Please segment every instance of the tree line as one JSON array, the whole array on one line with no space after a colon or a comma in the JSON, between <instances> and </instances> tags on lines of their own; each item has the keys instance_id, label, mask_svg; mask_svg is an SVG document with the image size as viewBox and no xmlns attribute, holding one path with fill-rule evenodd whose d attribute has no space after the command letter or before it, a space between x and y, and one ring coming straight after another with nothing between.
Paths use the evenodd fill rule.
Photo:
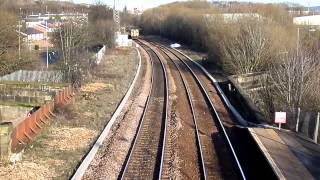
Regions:
<instances>
[{"instance_id":1,"label":"tree line","mask_svg":"<svg viewBox=\"0 0 320 180\"><path fill-rule=\"evenodd\" d=\"M3 75L9 73L29 64L33 57L33 54L26 50L22 48L21 47L21 52L19 57L19 40L18 33L16 32L18 29L18 16L10 11L7 10L0 5L0 75ZM22 42L22 37L21 40Z\"/></svg>"},{"instance_id":2,"label":"tree line","mask_svg":"<svg viewBox=\"0 0 320 180\"><path fill-rule=\"evenodd\" d=\"M289 14L287 5L281 4L261 4L253 3L230 6L217 6L205 1L183 2L173 3L145 11L141 16L140 25L145 35L158 35L184 44L201 51L208 52L208 62L213 64L227 75L252 73L257 72L265 72L268 78L263 81L265 89L259 92L262 103L261 109L267 117L272 119L274 111L285 111L296 112L298 107L307 111L320 110L320 93L318 90L320 86L319 78L320 58L319 50L320 44L320 35L319 31L313 31L308 27L299 27L299 35L297 26L293 24L292 16ZM243 13L250 14L240 16L234 15L230 15L230 13ZM229 13L229 19L222 13Z\"/></svg>"}]
</instances>

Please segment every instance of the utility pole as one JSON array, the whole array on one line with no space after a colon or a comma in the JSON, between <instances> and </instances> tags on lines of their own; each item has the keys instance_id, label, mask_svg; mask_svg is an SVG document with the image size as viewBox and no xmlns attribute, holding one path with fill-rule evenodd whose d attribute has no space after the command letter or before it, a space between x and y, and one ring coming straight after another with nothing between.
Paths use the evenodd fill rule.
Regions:
<instances>
[{"instance_id":1,"label":"utility pole","mask_svg":"<svg viewBox=\"0 0 320 180\"><path fill-rule=\"evenodd\" d=\"M48 49L48 28L47 25L48 27L47 21L48 23L48 19L46 19L46 60L47 70L49 65ZM47 5L46 7L46 13L48 16Z\"/></svg>"},{"instance_id":2,"label":"utility pole","mask_svg":"<svg viewBox=\"0 0 320 180\"><path fill-rule=\"evenodd\" d=\"M21 34L21 17L22 19L21 14L21 7L19 10L19 16L20 14L19 19L19 28L18 26L19 30L19 34L18 32L19 38L19 53L18 51L19 57L19 61L21 58L21 36L20 38Z\"/></svg>"},{"instance_id":3,"label":"utility pole","mask_svg":"<svg viewBox=\"0 0 320 180\"><path fill-rule=\"evenodd\" d=\"M298 27L297 32L297 45L296 49L297 53L296 51L297 54L297 57L299 57L299 53L300 43L300 27Z\"/></svg>"},{"instance_id":4,"label":"utility pole","mask_svg":"<svg viewBox=\"0 0 320 180\"><path fill-rule=\"evenodd\" d=\"M116 9L116 0L114 0L113 12L113 16L114 22L116 26L116 31L120 32L121 31L120 28L120 15L119 10Z\"/></svg>"}]
</instances>

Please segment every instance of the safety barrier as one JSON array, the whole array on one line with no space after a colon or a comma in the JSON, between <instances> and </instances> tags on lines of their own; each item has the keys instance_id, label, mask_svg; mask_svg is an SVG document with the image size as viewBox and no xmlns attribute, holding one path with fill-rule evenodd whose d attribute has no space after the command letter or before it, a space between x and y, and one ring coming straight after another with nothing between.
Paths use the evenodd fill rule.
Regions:
<instances>
[{"instance_id":1,"label":"safety barrier","mask_svg":"<svg viewBox=\"0 0 320 180\"><path fill-rule=\"evenodd\" d=\"M54 111L54 104L53 102L49 102L42 106L39 110L32 114L20 123L15 127L12 133L11 152L16 153L23 149L25 145L30 143L42 130L45 125L49 123L49 121L50 117L54 116L53 109Z\"/></svg>"},{"instance_id":2,"label":"safety barrier","mask_svg":"<svg viewBox=\"0 0 320 180\"><path fill-rule=\"evenodd\" d=\"M16 126L13 130L11 136L12 141L11 144L11 153L15 153L19 152L36 137L49 122L50 118L55 116L53 112L56 107L59 107L68 104L72 98L74 94L73 89L71 86L67 86L69 87L66 87L61 91L56 94L55 101L53 102L48 102L42 106L41 106L39 110L32 114Z\"/></svg>"},{"instance_id":3,"label":"safety barrier","mask_svg":"<svg viewBox=\"0 0 320 180\"><path fill-rule=\"evenodd\" d=\"M69 102L72 98L74 94L74 92L72 86L68 86L63 89L63 91L58 92L55 98L55 106L59 107L69 103Z\"/></svg>"}]
</instances>

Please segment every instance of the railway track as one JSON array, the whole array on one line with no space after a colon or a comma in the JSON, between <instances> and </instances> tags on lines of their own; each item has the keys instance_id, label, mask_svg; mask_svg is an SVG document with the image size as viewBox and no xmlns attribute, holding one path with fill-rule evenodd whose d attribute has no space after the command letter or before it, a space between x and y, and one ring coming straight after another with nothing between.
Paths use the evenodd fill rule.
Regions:
<instances>
[{"instance_id":1,"label":"railway track","mask_svg":"<svg viewBox=\"0 0 320 180\"><path fill-rule=\"evenodd\" d=\"M145 41L135 40L147 52L150 57L152 66L152 73L151 86L143 112L129 152L120 172L118 179L173 179L175 178L173 169L178 168L180 172L180 178L186 179L258 179L262 177L268 179L275 179L272 170L263 159L264 158L254 142L250 141L248 135L242 132L239 133L239 128L235 128L235 123L228 111L219 97L221 92L215 89L206 74L203 73L201 68L196 66L194 62L185 55L178 51L161 45ZM172 128L172 123L178 113L183 128L179 128L180 138L175 139L171 135L177 132L170 132L177 127ZM170 70L169 77L174 79L174 84L176 91L169 93L169 80L166 69ZM90 161L86 161L86 165L78 169L80 175L75 174L74 179L80 179L88 166ZM179 153L179 166L172 166L172 161L177 157L170 154L172 150ZM171 97L172 95L177 97L176 101ZM174 141L178 141L176 146Z\"/></svg>"},{"instance_id":2,"label":"railway track","mask_svg":"<svg viewBox=\"0 0 320 180\"><path fill-rule=\"evenodd\" d=\"M164 66L157 53L150 48L138 41L137 41L148 53L152 62L152 77L151 88L143 114L136 134L134 140L132 147L131 147L123 169L120 175L120 179L160 179L162 175L162 171L164 155L164 151L166 142L166 132L168 112L168 87L167 74Z\"/></svg>"},{"instance_id":3,"label":"railway track","mask_svg":"<svg viewBox=\"0 0 320 180\"><path fill-rule=\"evenodd\" d=\"M204 157L203 152L203 146L201 142L201 133L198 127L196 108L191 93L189 86L185 77L181 71L180 67L175 64L174 61L168 61L171 58L164 51L160 51L167 60L167 67L171 69L170 70L174 79L175 85L177 90L175 94L178 97L173 102L171 106L171 113L174 113L174 116L180 119L180 123L185 127L180 128L181 138L178 137L176 141L181 141L182 137L184 141L180 142L177 142L177 150L180 156L185 157L182 161L184 162L179 165L181 173L185 176L181 178L198 179L207 179L206 172ZM171 178L168 174L166 177ZM177 71L173 70L172 69L177 69ZM168 143L170 140L168 138Z\"/></svg>"},{"instance_id":4,"label":"railway track","mask_svg":"<svg viewBox=\"0 0 320 180\"><path fill-rule=\"evenodd\" d=\"M246 133L240 132L239 138L239 128L235 128L236 124L242 124L242 122L235 122L220 98L220 95L208 77L203 73L201 69L181 53L175 50L161 45L139 40L139 44L147 51L153 62L153 71L152 86L142 118L133 144L120 176L121 179L169 179L175 177L171 170L175 168L179 169L182 178L195 179L248 179L255 179L261 177L274 177L268 165L264 162L263 157L254 143L252 143ZM168 112L180 114L179 118L183 121L185 128L179 131L183 137L175 139L172 136L172 122L175 117L168 118ZM166 68L170 68L170 73L173 78L176 89L177 100L172 100L169 105L168 81ZM183 161L176 167L172 166L172 161L175 157L170 156L171 150L178 151L179 161ZM256 163L252 155L259 158ZM173 141L178 141L176 147ZM167 128L168 120L170 125Z\"/></svg>"},{"instance_id":5,"label":"railway track","mask_svg":"<svg viewBox=\"0 0 320 180\"><path fill-rule=\"evenodd\" d=\"M268 179L276 179L275 173L272 169L268 161L260 150L258 146L252 138L247 128L242 128L249 125L249 123L239 116L238 112L233 112L237 110L231 108L234 108L229 106L229 101L225 99L224 95L217 82L205 72L200 65L199 65L184 54L179 51L174 49L168 48L159 44L155 44L160 48L170 53L193 74L194 78L198 80L198 85L202 87L204 93L208 98L208 100L212 100L209 104L213 105L213 111L219 122L219 125L223 126L224 128L223 132L228 138L223 139L228 142L231 153L234 158L234 161L236 165L241 179L259 179L262 177Z\"/></svg>"},{"instance_id":6,"label":"railway track","mask_svg":"<svg viewBox=\"0 0 320 180\"><path fill-rule=\"evenodd\" d=\"M242 179L246 179L232 144L216 109L211 101L210 97L204 85L190 67L183 59L176 55L174 51L168 49L162 46L158 46L168 57L168 58L174 65L181 75L187 90L194 113L197 120L195 123L200 127L195 129L199 130L203 133L199 137L200 147L203 167L202 176L205 179L213 179L222 178L233 179L240 176ZM229 158L229 154L225 153L227 149L231 152L233 159ZM233 160L234 164L227 163ZM214 158L219 156L220 159ZM220 136L224 136L224 139ZM235 172L237 168L238 172ZM211 116L207 115L211 114Z\"/></svg>"},{"instance_id":7,"label":"railway track","mask_svg":"<svg viewBox=\"0 0 320 180\"><path fill-rule=\"evenodd\" d=\"M207 179L206 167L206 163L207 164L205 160L204 155L206 153L205 142L200 142L204 139L200 138L202 137L198 123L198 121L202 119L196 119L199 117L197 113L197 109L199 108L199 103L195 103L194 97L192 95L192 91L190 88L190 82L189 84L186 77L183 73L181 67L174 61L172 59L166 50L163 49L162 52L167 58L169 60L168 65L172 64L170 68L176 68L178 73L178 77L175 82L176 82L177 89L183 89L184 92L182 96L179 97L180 92L177 92L178 96L178 101L183 101L183 99L187 100L187 103L182 102L181 105L178 104L178 106L187 104L190 106L184 107L188 109L184 110L180 110L182 111L179 113L183 113L183 120L193 125L193 129L189 129L185 128L187 132L185 132L186 135L187 133L194 134L193 139L194 137L194 145L195 145L194 149L196 149L196 153L192 155L197 156L198 162L198 164L194 164L192 174L193 172L193 179L197 174L199 177L199 179ZM188 117L186 113L189 111L192 115ZM189 148L191 148L193 144L188 144ZM180 79L181 85L178 85ZM186 170L181 170L185 173ZM182 149L180 149L180 151L185 151ZM183 152L182 154L181 152L182 156L184 156Z\"/></svg>"}]
</instances>

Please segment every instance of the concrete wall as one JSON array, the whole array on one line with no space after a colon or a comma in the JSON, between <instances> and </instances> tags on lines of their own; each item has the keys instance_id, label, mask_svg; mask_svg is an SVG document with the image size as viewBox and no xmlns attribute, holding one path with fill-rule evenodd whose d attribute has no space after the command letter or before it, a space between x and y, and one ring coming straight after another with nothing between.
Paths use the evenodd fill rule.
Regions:
<instances>
[{"instance_id":1,"label":"concrete wall","mask_svg":"<svg viewBox=\"0 0 320 180\"><path fill-rule=\"evenodd\" d=\"M0 84L0 104L6 104L11 103L9 104L16 103L20 103L29 105L33 106L37 106L42 104L46 101L51 100L53 99L55 95L61 88L54 87L54 88L49 87L43 88L41 85L39 88L35 87L27 86L22 86L6 84Z\"/></svg>"},{"instance_id":2,"label":"concrete wall","mask_svg":"<svg viewBox=\"0 0 320 180\"><path fill-rule=\"evenodd\" d=\"M0 117L1 115L0 121L1 119L0 123L5 122L12 122L14 125L20 122L20 120L22 120L26 118L27 117L27 113L32 109L32 107L16 106L14 106L0 105Z\"/></svg>"},{"instance_id":3,"label":"concrete wall","mask_svg":"<svg viewBox=\"0 0 320 180\"><path fill-rule=\"evenodd\" d=\"M7 160L8 162L10 157L11 151L11 135L13 127L11 123L1 123L0 126L0 155L1 161L7 162Z\"/></svg>"},{"instance_id":4,"label":"concrete wall","mask_svg":"<svg viewBox=\"0 0 320 180\"><path fill-rule=\"evenodd\" d=\"M238 84L242 89L250 91L253 90L258 89L262 87L262 82L267 78L267 74L263 73L252 73L240 75L234 75L229 77L232 78L234 82Z\"/></svg>"}]
</instances>

